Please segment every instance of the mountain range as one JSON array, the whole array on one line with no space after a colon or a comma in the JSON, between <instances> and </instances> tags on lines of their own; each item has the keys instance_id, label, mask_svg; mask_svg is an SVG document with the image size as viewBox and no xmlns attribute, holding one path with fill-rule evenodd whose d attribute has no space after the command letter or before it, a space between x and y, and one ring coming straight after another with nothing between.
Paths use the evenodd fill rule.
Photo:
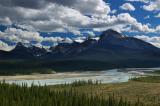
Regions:
<instances>
[{"instance_id":1,"label":"mountain range","mask_svg":"<svg viewBox=\"0 0 160 106\"><path fill-rule=\"evenodd\" d=\"M69 70L70 69L78 70L79 69L86 70L86 69L90 70L95 69L116 68L137 67L159 67L160 65L160 48L158 48L149 43L133 37L129 37L122 35L122 34L111 29L110 29L103 32L102 33L99 40L91 39L93 38L87 39L81 43L75 41L72 43L61 43L54 47L49 47L49 51L43 48L41 48L33 46L27 47L22 44L23 43L18 43L16 47L12 50L8 52L4 51L0 51L0 57L1 61L4 60L15 60L19 59L24 60L34 60L43 62L43 66L50 67L57 69L61 69L62 67Z\"/></svg>"}]
</instances>

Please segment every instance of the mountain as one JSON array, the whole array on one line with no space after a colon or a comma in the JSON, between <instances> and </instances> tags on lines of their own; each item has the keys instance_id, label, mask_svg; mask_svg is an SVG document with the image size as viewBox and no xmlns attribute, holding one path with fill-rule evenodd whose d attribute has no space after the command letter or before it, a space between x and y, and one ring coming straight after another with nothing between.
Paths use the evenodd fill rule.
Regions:
<instances>
[{"instance_id":1,"label":"mountain","mask_svg":"<svg viewBox=\"0 0 160 106\"><path fill-rule=\"evenodd\" d=\"M122 50L122 48L136 50L158 50L158 48L148 43L143 41L136 38L124 36L121 34L115 31L110 29L111 30L104 31L101 36L99 42L99 46L103 47L107 47L111 46L111 48L116 47L116 46L121 48Z\"/></svg>"},{"instance_id":2,"label":"mountain","mask_svg":"<svg viewBox=\"0 0 160 106\"><path fill-rule=\"evenodd\" d=\"M112 56L113 54L117 57L122 57L122 55L130 55L134 54L135 56L142 55L149 55L154 56L151 54L154 54L159 55L160 51L160 49L156 47L151 44L136 38L130 37L125 36L111 29L104 31L101 35L99 40L98 41L94 39L88 39L82 43L74 42L70 44L65 43L61 43L55 47L53 47L51 48L52 52L50 56L48 57L52 56L53 57L58 55L59 56L64 59L65 58L71 58L71 59L80 57L84 59L85 58L84 56L86 55L86 59L88 60L90 56L95 55L97 55L91 58L93 60L96 58L100 58L97 60L102 60L107 59L108 56ZM106 55L101 59L100 57L103 55ZM125 60L125 57L124 58Z\"/></svg>"},{"instance_id":3,"label":"mountain","mask_svg":"<svg viewBox=\"0 0 160 106\"><path fill-rule=\"evenodd\" d=\"M19 42L20 43L17 43L16 47L12 50L8 52L2 51L0 53L0 58L9 59L32 59L43 56L43 55L47 53L47 52L44 48L40 48L32 45L28 47L24 46L23 44Z\"/></svg>"},{"instance_id":4,"label":"mountain","mask_svg":"<svg viewBox=\"0 0 160 106\"><path fill-rule=\"evenodd\" d=\"M62 67L66 64L71 68L74 66L76 67L83 66L82 69L93 69L93 66L96 70L99 65L101 67L108 68L129 67L159 67L160 65L160 49L156 47L151 44L136 38L124 36L122 34L110 29L111 30L104 31L101 35L99 40L97 41L93 39L88 39L82 43L79 43L75 42L71 44L60 44L56 46L52 53L54 53L47 56L48 60L51 57L57 61L60 61L60 63L54 63ZM94 66L98 65L97 67Z\"/></svg>"},{"instance_id":5,"label":"mountain","mask_svg":"<svg viewBox=\"0 0 160 106\"><path fill-rule=\"evenodd\" d=\"M36 59L36 67L39 61L40 63L39 67L40 66L53 68L55 70L70 70L68 71L75 70L95 70L111 68L116 68L137 67L159 67L160 65L160 49L156 47L151 44L136 38L123 35L122 34L111 29L110 29L103 32L102 33L99 40L91 39L86 39L84 42L80 43L75 41L72 43L61 43L54 47L51 47L49 53L47 50L33 46L25 47L22 43L18 43L16 47L12 51L8 52L0 51L0 59L21 59L26 60L24 59L31 60Z\"/></svg>"},{"instance_id":6,"label":"mountain","mask_svg":"<svg viewBox=\"0 0 160 106\"><path fill-rule=\"evenodd\" d=\"M81 52L85 51L90 48L95 44L97 43L97 41L93 39L87 39L87 40L82 43L81 43L74 41L74 42L70 44L66 43L61 43L56 46L57 47L52 47L49 49L53 51L49 54L51 55L47 55L49 58L52 57L54 58L58 56L60 58L71 57L79 55Z\"/></svg>"}]
</instances>

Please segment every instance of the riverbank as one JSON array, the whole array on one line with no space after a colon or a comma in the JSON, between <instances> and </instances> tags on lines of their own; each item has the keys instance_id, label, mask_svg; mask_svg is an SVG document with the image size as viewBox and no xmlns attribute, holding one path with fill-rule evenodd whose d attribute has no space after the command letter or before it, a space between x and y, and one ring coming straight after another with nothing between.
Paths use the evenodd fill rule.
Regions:
<instances>
[{"instance_id":1,"label":"riverbank","mask_svg":"<svg viewBox=\"0 0 160 106\"><path fill-rule=\"evenodd\" d=\"M98 80L105 84L110 83L118 83L127 82L130 78L137 77L147 76L151 76L160 75L153 72L155 71L152 71L156 69L153 69L135 69L131 68L133 69L117 69L101 71L92 71L74 72L68 72L48 74L38 74L24 75L6 76L0 76L0 79L1 81L4 80L8 83L15 83L19 85L20 85L23 83L25 83L30 86L33 84L38 85L42 85L40 86L47 85L54 85L68 83L72 83L73 81L80 80Z\"/></svg>"},{"instance_id":2,"label":"riverbank","mask_svg":"<svg viewBox=\"0 0 160 106\"><path fill-rule=\"evenodd\" d=\"M25 83L29 86L33 85L31 84L38 85L42 85L40 86L47 85L54 85L67 83L71 83L78 80L86 80L84 81L91 80L98 80L102 82L103 83L117 83L126 82L135 74L130 73L126 72L119 72L118 69L112 69L114 70L99 71L95 72L90 71L80 72L66 72L62 73L48 74L42 74L26 75L8 76L2 76L1 75L0 80L4 80L8 83L12 84L13 83L17 83L15 84L22 85L20 84ZM138 74L136 74L134 75L138 76Z\"/></svg>"},{"instance_id":3,"label":"riverbank","mask_svg":"<svg viewBox=\"0 0 160 106\"><path fill-rule=\"evenodd\" d=\"M36 73L38 74L25 75L21 75L7 76L0 76L0 80L7 80L5 81L12 80L16 80L14 81L19 80L38 80L43 79L41 80L45 79L43 80L48 79L54 79L54 78L56 79L65 78L63 77L68 78L73 77L77 77L82 76L78 73L74 72L67 72L63 73L59 73L47 74L40 74Z\"/></svg>"}]
</instances>

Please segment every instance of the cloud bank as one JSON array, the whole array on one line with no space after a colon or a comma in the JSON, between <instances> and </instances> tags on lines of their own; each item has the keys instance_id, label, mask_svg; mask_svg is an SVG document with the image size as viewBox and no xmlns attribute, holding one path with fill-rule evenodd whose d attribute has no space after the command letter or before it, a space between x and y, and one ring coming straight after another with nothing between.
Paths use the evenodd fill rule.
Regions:
<instances>
[{"instance_id":1,"label":"cloud bank","mask_svg":"<svg viewBox=\"0 0 160 106\"><path fill-rule=\"evenodd\" d=\"M47 0L0 0L0 23L3 25L14 25L17 27L11 27L7 28L4 32L0 31L0 40L4 41L17 43L18 42L32 43L33 42L39 45L45 42L50 42L55 43L66 40L66 42L71 42L72 40L66 37L66 39L59 37L45 37L40 35L40 32L61 32L65 33L70 32L76 35L83 35L83 33L79 30L84 29L92 29L93 31L87 31L84 33L92 36L96 36L95 35L94 31L102 31L107 29L112 28L120 32L134 32L151 33L155 33L160 31L159 25L155 28L151 27L147 24L143 24L127 12L130 11L135 11L136 9L132 4L126 3L121 6L121 9L126 10L126 13L121 13L114 15L118 10L112 10L109 4L103 0ZM156 0L152 2L148 2L148 0L125 0L131 2L143 2L144 4L143 8L150 11L158 10L159 6L159 0Z\"/></svg>"},{"instance_id":2,"label":"cloud bank","mask_svg":"<svg viewBox=\"0 0 160 106\"><path fill-rule=\"evenodd\" d=\"M135 7L131 4L130 3L126 3L121 6L119 7L123 10L135 11Z\"/></svg>"}]
</instances>

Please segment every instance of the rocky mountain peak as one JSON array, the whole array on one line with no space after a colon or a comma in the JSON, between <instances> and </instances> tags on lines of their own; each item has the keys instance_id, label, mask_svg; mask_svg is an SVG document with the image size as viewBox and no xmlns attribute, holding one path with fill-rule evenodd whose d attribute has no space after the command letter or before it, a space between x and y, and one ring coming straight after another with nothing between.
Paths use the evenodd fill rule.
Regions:
<instances>
[{"instance_id":1,"label":"rocky mountain peak","mask_svg":"<svg viewBox=\"0 0 160 106\"><path fill-rule=\"evenodd\" d=\"M103 32L102 33L100 37L100 40L109 39L115 38L116 39L123 38L127 37L118 32L114 30L110 29L109 29Z\"/></svg>"}]
</instances>

